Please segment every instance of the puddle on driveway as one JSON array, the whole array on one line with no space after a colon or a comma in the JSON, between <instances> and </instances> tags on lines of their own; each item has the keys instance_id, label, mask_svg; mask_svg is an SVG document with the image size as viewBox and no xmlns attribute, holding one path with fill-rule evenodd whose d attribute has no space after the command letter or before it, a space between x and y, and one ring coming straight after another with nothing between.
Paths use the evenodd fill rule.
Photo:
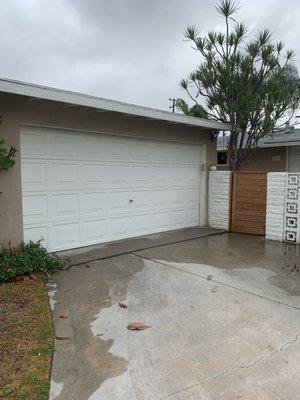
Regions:
<instances>
[{"instance_id":1,"label":"puddle on driveway","mask_svg":"<svg viewBox=\"0 0 300 400\"><path fill-rule=\"evenodd\" d=\"M99 317L106 310L114 307L120 312L119 319L119 325L122 317L126 315L126 310L119 307L117 303L126 300L128 283L136 273L140 271L144 265L142 260L133 256L120 256L112 259L89 264L89 269L84 266L72 268L55 275L54 279L58 284L58 291L56 295L56 306L54 310L55 335L71 338L68 340L56 341L53 365L52 380L62 385L53 400L76 399L80 400L90 398L102 384L105 380L123 375L126 370L127 362L126 358L117 351L114 351L114 336L106 334L106 329L112 329L104 323L99 325ZM123 321L123 327L126 331L127 322L126 317ZM63 314L69 317L64 319L58 317ZM91 397L97 399L100 397Z\"/></svg>"},{"instance_id":2,"label":"puddle on driveway","mask_svg":"<svg viewBox=\"0 0 300 400\"><path fill-rule=\"evenodd\" d=\"M125 255L90 264L90 269L84 266L72 268L55 275L54 282L58 284L54 316L56 335L70 337L64 341L56 341L52 380L63 385L55 400L111 400L158 399L176 390L193 384L215 375L241 362L246 365L269 354L269 346L278 349L299 331L299 324L295 316L296 310L218 284L213 281L234 282L246 291L249 285L263 295L291 302L298 302L296 286L293 290L287 280L295 278L282 268L282 264L297 257L297 254L282 254L282 248L267 244L260 238L234 234L214 236L139 252L153 259L160 259L179 268L200 273L205 277L212 275L212 281L202 280L182 272L132 255ZM284 371L280 377L283 387L296 386L295 372L287 365L279 363L276 378ZM129 332L126 328L128 323L136 320L151 325L151 329L140 332ZM120 301L128 303L128 310L117 306ZM66 315L68 319L59 319L60 314ZM261 382L269 387L269 382Z\"/></svg>"},{"instance_id":3,"label":"puddle on driveway","mask_svg":"<svg viewBox=\"0 0 300 400\"><path fill-rule=\"evenodd\" d=\"M104 362L110 367L105 379L98 382L99 387L95 391L89 398L89 400L110 399L134 399L135 395L131 383L130 375L126 369L129 357L127 342L126 337L128 333L125 328L128 324L127 309L121 308L116 301L111 307L102 309L90 326L92 332L95 337L100 337L103 343L109 343L110 347L106 349L106 354L105 359L101 359L101 363ZM123 301L130 306L129 299L124 298ZM98 368L102 366L94 365Z\"/></svg>"},{"instance_id":4,"label":"puddle on driveway","mask_svg":"<svg viewBox=\"0 0 300 400\"><path fill-rule=\"evenodd\" d=\"M299 281L294 279L288 278L284 285L281 284L282 277L275 273L269 269L258 267L253 267L248 269L244 268L238 268L232 269L216 267L204 264L190 263L182 263L168 262L164 260L155 260L159 263L190 273L194 274L209 281L211 281L224 284L237 289L243 290L249 293L255 294L269 299L283 303L292 307L300 308L300 288ZM218 291L214 287L211 292ZM288 286L288 290L286 290L286 286Z\"/></svg>"},{"instance_id":5,"label":"puddle on driveway","mask_svg":"<svg viewBox=\"0 0 300 400\"><path fill-rule=\"evenodd\" d=\"M212 266L195 264L173 264L178 268L185 268L185 272L148 260L144 260L145 267L128 281L126 296L123 300L128 304L128 309L122 309L114 302L108 307L103 307L89 327L94 336L100 335L101 340L111 343L108 353L113 357L113 365L117 366L116 359L126 361L125 370L118 370L116 375L113 370L105 380L98 381L99 385L88 400L129 400L140 399L155 400L164 398L182 390L182 399L195 398L218 398L229 388L241 387L241 392L247 390L248 385L254 380L269 392L275 386L289 388L295 391L299 386L296 379L298 358L297 349L285 344L294 343L294 338L300 327L296 316L297 311L274 302L216 283L213 279L229 277L232 281L238 277L240 286L248 281L258 284L262 282L262 289L274 290L268 279L273 272L262 268L223 270ZM213 396L198 382L207 382L231 370L237 371L237 377L228 383L220 381L213 385L217 393ZM138 332L131 332L126 329L127 323L137 320L152 326L149 330ZM186 273L194 268L203 272L204 280ZM119 293L121 286L112 284L111 294ZM185 388L195 387L193 394L184 396ZM230 400L230 394L226 394L223 399ZM264 365L265 359L269 364L265 371ZM206 276L212 276L212 280L207 280ZM284 345L284 353L279 349ZM280 356L273 356L277 351ZM265 400L272 400L268 395Z\"/></svg>"},{"instance_id":6,"label":"puddle on driveway","mask_svg":"<svg viewBox=\"0 0 300 400\"><path fill-rule=\"evenodd\" d=\"M300 295L300 246L281 243L264 239L263 237L252 235L231 233L221 235L209 236L180 243L167 245L157 248L140 251L136 253L151 259L163 260L163 262L206 265L225 270L231 271L244 269L249 270L257 268L262 268L270 271L269 282L273 285L293 296Z\"/></svg>"}]
</instances>

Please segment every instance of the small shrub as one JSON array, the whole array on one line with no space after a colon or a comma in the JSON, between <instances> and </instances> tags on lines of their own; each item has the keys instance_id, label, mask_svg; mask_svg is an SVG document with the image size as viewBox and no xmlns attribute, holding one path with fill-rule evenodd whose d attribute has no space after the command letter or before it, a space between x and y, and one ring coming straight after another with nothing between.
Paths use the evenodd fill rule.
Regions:
<instances>
[{"instance_id":1,"label":"small shrub","mask_svg":"<svg viewBox=\"0 0 300 400\"><path fill-rule=\"evenodd\" d=\"M22 243L16 247L7 246L0 249L0 283L6 282L22 276L30 275L39 272L48 275L48 276L64 264L56 255L49 254L46 249L42 246L40 241L36 242L30 241L28 244Z\"/></svg>"}]
</instances>

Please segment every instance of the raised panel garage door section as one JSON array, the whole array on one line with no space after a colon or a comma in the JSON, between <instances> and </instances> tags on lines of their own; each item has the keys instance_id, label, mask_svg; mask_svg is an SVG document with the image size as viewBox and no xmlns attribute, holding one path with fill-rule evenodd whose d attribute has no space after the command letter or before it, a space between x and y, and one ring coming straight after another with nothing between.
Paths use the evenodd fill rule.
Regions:
<instances>
[{"instance_id":1,"label":"raised panel garage door section","mask_svg":"<svg viewBox=\"0 0 300 400\"><path fill-rule=\"evenodd\" d=\"M53 129L26 127L21 130L21 147L24 241L43 239L48 251L57 251L142 235L199 225L201 208L200 193L202 150L201 146L187 144L130 138L126 137Z\"/></svg>"}]
</instances>

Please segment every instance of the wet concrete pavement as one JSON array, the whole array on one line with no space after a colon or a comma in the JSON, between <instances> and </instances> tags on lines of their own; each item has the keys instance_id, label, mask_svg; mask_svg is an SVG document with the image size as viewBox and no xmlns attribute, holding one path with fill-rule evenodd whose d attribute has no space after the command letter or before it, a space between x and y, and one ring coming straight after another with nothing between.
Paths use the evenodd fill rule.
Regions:
<instances>
[{"instance_id":1,"label":"wet concrete pavement","mask_svg":"<svg viewBox=\"0 0 300 400\"><path fill-rule=\"evenodd\" d=\"M162 233L151 234L149 235L126 239L105 243L74 249L61 251L56 254L62 258L62 259L67 258L72 266L112 257L119 255L127 254L144 249L156 248L167 244L183 242L189 240L222 233L223 231L207 227L191 227L193 228L175 230Z\"/></svg>"},{"instance_id":2,"label":"wet concrete pavement","mask_svg":"<svg viewBox=\"0 0 300 400\"><path fill-rule=\"evenodd\" d=\"M179 400L292 399L300 399L300 271L300 248L266 240L260 237L230 233L204 237L135 252L75 267L55 274L49 288L51 293L56 336L69 338L55 341L52 378L51 399L134 400ZM138 332L126 330L129 322L139 321L152 326L147 330ZM118 307L120 300L128 305L127 309Z\"/></svg>"}]
</instances>

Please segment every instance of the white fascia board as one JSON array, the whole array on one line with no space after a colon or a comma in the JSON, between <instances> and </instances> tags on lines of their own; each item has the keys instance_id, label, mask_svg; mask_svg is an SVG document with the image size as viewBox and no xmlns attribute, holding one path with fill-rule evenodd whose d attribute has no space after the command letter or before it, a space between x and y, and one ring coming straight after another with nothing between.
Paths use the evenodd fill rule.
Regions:
<instances>
[{"instance_id":1,"label":"white fascia board","mask_svg":"<svg viewBox=\"0 0 300 400\"><path fill-rule=\"evenodd\" d=\"M15 94L34 98L54 101L81 106L125 114L139 117L143 117L163 121L167 121L179 124L182 124L216 130L229 130L229 124L228 124L201 118L191 117L181 114L174 114L166 111L140 106L130 104L97 97L74 92L68 91L12 80L0 78L0 92Z\"/></svg>"},{"instance_id":2,"label":"white fascia board","mask_svg":"<svg viewBox=\"0 0 300 400\"><path fill-rule=\"evenodd\" d=\"M300 139L298 140L289 140L291 141L285 140L281 141L265 142L261 144L259 144L258 148L273 147L277 147L294 146L299 146L300 144Z\"/></svg>"}]
</instances>

